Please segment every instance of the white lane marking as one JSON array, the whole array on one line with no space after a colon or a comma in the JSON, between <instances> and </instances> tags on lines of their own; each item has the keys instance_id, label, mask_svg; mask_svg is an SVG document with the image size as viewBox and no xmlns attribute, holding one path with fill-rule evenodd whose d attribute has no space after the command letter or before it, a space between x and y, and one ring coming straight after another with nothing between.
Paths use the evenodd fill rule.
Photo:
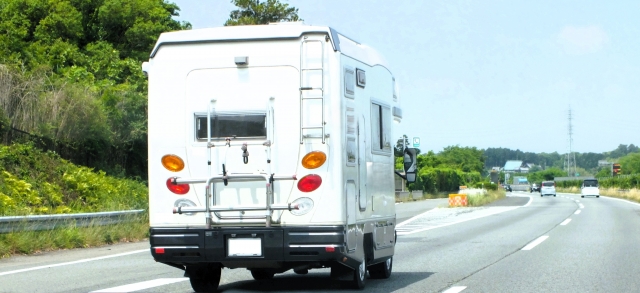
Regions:
<instances>
[{"instance_id":1,"label":"white lane marking","mask_svg":"<svg viewBox=\"0 0 640 293\"><path fill-rule=\"evenodd\" d=\"M581 209L584 209L586 207L582 204L579 205Z\"/></svg>"},{"instance_id":2,"label":"white lane marking","mask_svg":"<svg viewBox=\"0 0 640 293\"><path fill-rule=\"evenodd\" d=\"M563 226L568 224L571 220L570 218L569 218L565 220L559 225L563 225Z\"/></svg>"},{"instance_id":3,"label":"white lane marking","mask_svg":"<svg viewBox=\"0 0 640 293\"><path fill-rule=\"evenodd\" d=\"M453 287L452 287L447 290L442 292L443 293L458 293L466 289L468 287L464 286L455 286Z\"/></svg>"},{"instance_id":4,"label":"white lane marking","mask_svg":"<svg viewBox=\"0 0 640 293\"><path fill-rule=\"evenodd\" d=\"M576 215L581 213L581 210L575 210L577 211L573 214L577 214Z\"/></svg>"},{"instance_id":5,"label":"white lane marking","mask_svg":"<svg viewBox=\"0 0 640 293\"><path fill-rule=\"evenodd\" d=\"M600 198L603 198L612 200L616 200L631 204L640 206L640 203L636 203L625 199L621 199L607 196L602 196L601 194Z\"/></svg>"},{"instance_id":6,"label":"white lane marking","mask_svg":"<svg viewBox=\"0 0 640 293\"><path fill-rule=\"evenodd\" d=\"M481 214L481 215L468 218L460 220L426 228L414 230L409 230L401 229L404 227L397 226L397 233L399 236L404 235L408 235L421 232L430 230L444 227L469 221L478 219L505 212L513 210L520 207L520 206L514 207L504 209L489 211L485 214ZM407 221L400 223L403 224Z\"/></svg>"},{"instance_id":7,"label":"white lane marking","mask_svg":"<svg viewBox=\"0 0 640 293\"><path fill-rule=\"evenodd\" d=\"M575 200L575 202L579 203L580 201L579 200Z\"/></svg>"},{"instance_id":8,"label":"white lane marking","mask_svg":"<svg viewBox=\"0 0 640 293\"><path fill-rule=\"evenodd\" d=\"M189 280L189 278L162 278L158 279L147 281L131 284L94 291L89 293L123 293L137 291L155 287L166 285L174 283L181 282Z\"/></svg>"},{"instance_id":9,"label":"white lane marking","mask_svg":"<svg viewBox=\"0 0 640 293\"><path fill-rule=\"evenodd\" d=\"M82 263L99 260L123 256L139 253L146 252L150 253L150 249L142 249L144 250L139 250L123 253L93 258L85 259L69 262L53 264L23 269L11 271L4 272L0 272L0 276L8 275L13 274L36 270L56 267L75 264Z\"/></svg>"},{"instance_id":10,"label":"white lane marking","mask_svg":"<svg viewBox=\"0 0 640 293\"><path fill-rule=\"evenodd\" d=\"M548 238L550 237L548 236L544 235L546 236L542 236L533 241L521 249L522 250L530 250L544 241Z\"/></svg>"},{"instance_id":11,"label":"white lane marking","mask_svg":"<svg viewBox=\"0 0 640 293\"><path fill-rule=\"evenodd\" d=\"M528 196L529 200L526 205L520 206L510 207L506 209L493 212L483 215L466 219L461 220L427 228L415 230L410 230L405 228L401 229L403 226L407 225L416 220L430 213L437 212L439 208L435 208L422 213L415 216L396 225L396 227L398 230L398 235L407 235L425 231L444 227L460 223L485 217L493 215L523 207L527 207L531 204L533 200L533 196Z\"/></svg>"}]
</instances>

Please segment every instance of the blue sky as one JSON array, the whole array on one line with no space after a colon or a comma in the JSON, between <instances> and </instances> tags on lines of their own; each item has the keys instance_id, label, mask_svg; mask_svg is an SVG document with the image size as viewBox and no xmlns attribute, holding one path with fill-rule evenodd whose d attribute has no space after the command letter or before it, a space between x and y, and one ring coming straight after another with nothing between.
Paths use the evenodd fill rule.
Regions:
<instances>
[{"instance_id":1,"label":"blue sky","mask_svg":"<svg viewBox=\"0 0 640 293\"><path fill-rule=\"evenodd\" d=\"M620 144L640 144L640 1L505 1L497 0L469 1L448 1L280 0L299 9L299 15L306 24L330 26L353 39L377 49L388 60L391 69L399 83L404 120L394 131L395 136L420 137L420 150L440 152L446 146L455 145L481 148L502 147L532 152L569 152L569 108L572 114L573 152L602 152L614 150ZM226 0L167 0L181 7L179 20L189 21L195 28L222 26L235 6Z\"/></svg>"}]
</instances>

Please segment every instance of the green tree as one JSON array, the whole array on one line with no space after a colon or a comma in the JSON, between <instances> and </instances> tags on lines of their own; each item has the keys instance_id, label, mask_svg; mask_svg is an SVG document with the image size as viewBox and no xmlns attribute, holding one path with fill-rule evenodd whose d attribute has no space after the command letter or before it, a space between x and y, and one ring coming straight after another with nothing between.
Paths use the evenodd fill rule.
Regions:
<instances>
[{"instance_id":1,"label":"green tree","mask_svg":"<svg viewBox=\"0 0 640 293\"><path fill-rule=\"evenodd\" d=\"M279 0L267 0L266 2L262 2L259 0L231 0L232 3L240 9L231 11L229 19L225 22L224 26L248 25L267 24L273 22L287 22L302 21L298 15L298 9L293 7L289 7L289 4L280 3Z\"/></svg>"},{"instance_id":2,"label":"green tree","mask_svg":"<svg viewBox=\"0 0 640 293\"><path fill-rule=\"evenodd\" d=\"M640 153L631 153L619 159L619 161L621 168L621 173L624 174L639 174L640 172Z\"/></svg>"},{"instance_id":3,"label":"green tree","mask_svg":"<svg viewBox=\"0 0 640 293\"><path fill-rule=\"evenodd\" d=\"M92 162L98 164L134 164L131 169L136 174L146 174L146 97L147 81L140 69L140 63L147 59L160 33L168 31L190 29L190 23L174 21L172 16L178 16L179 9L178 5L159 0L0 0L0 86L9 90L0 90L0 105L11 126L33 134L70 143L80 151L77 156L85 159L81 163Z\"/></svg>"},{"instance_id":4,"label":"green tree","mask_svg":"<svg viewBox=\"0 0 640 293\"><path fill-rule=\"evenodd\" d=\"M450 147L445 147L443 151L439 155L440 159L447 165L452 166L465 172L474 172L482 173L484 166L485 159L484 152L473 147L448 146Z\"/></svg>"}]
</instances>

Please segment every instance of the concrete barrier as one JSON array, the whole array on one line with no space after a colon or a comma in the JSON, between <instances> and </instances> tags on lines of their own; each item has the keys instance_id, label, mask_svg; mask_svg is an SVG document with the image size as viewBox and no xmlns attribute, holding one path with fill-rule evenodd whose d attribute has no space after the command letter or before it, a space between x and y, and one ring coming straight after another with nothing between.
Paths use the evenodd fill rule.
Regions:
<instances>
[{"instance_id":1,"label":"concrete barrier","mask_svg":"<svg viewBox=\"0 0 640 293\"><path fill-rule=\"evenodd\" d=\"M410 192L406 191L396 191L395 193L396 199L397 201L401 201L411 199L411 195Z\"/></svg>"},{"instance_id":2,"label":"concrete barrier","mask_svg":"<svg viewBox=\"0 0 640 293\"><path fill-rule=\"evenodd\" d=\"M423 190L414 190L412 191L411 192L411 198L415 200L422 199L423 197Z\"/></svg>"}]
</instances>

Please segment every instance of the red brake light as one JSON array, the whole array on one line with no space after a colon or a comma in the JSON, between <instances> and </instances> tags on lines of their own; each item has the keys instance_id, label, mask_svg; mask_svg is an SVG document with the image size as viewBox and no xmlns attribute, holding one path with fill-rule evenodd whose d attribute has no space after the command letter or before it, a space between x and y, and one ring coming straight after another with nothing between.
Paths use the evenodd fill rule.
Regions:
<instances>
[{"instance_id":1,"label":"red brake light","mask_svg":"<svg viewBox=\"0 0 640 293\"><path fill-rule=\"evenodd\" d=\"M190 188L189 184L174 184L173 181L173 177L171 177L167 179L166 184L167 188L172 192L179 195L183 195L189 192Z\"/></svg>"},{"instance_id":2,"label":"red brake light","mask_svg":"<svg viewBox=\"0 0 640 293\"><path fill-rule=\"evenodd\" d=\"M305 176L299 180L297 186L300 191L305 192L311 192L317 189L322 183L322 178L318 175L314 174L310 174Z\"/></svg>"}]
</instances>

